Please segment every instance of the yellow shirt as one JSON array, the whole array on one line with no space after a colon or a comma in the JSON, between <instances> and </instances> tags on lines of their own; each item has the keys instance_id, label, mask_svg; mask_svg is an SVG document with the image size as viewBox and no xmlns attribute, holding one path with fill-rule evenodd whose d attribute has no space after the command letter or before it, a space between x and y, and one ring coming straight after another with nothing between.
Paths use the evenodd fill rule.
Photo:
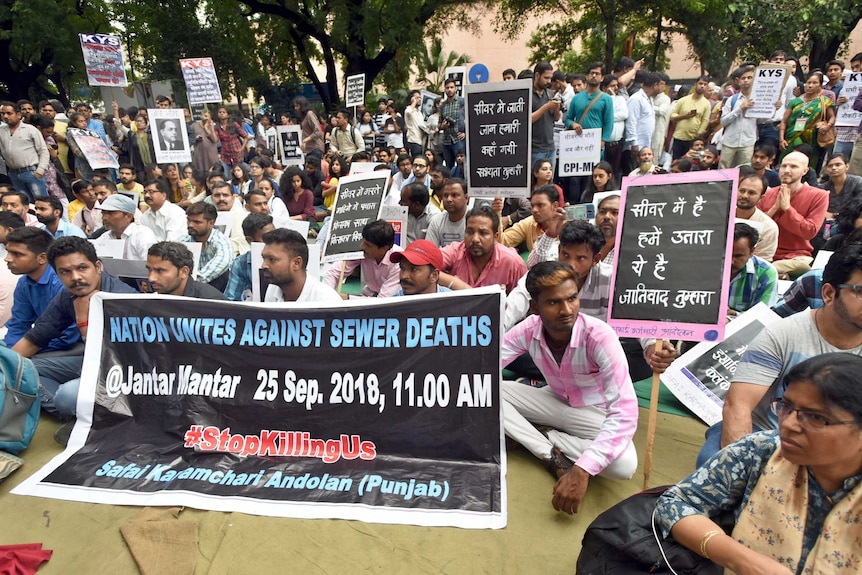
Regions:
<instances>
[{"instance_id":1,"label":"yellow shirt","mask_svg":"<svg viewBox=\"0 0 862 575\"><path fill-rule=\"evenodd\" d=\"M69 203L67 210L68 216L68 221L71 222L75 217L80 210L85 207L84 203L77 199L75 199Z\"/></svg>"},{"instance_id":2,"label":"yellow shirt","mask_svg":"<svg viewBox=\"0 0 862 575\"><path fill-rule=\"evenodd\" d=\"M708 126L711 109L711 102L707 98L702 96L695 101L692 95L688 95L678 100L673 107L671 114L670 119L677 122L673 137L678 140L683 141L693 141L696 137L705 135ZM678 119L679 116L689 113L693 109L697 110L697 114L691 118Z\"/></svg>"}]
</instances>

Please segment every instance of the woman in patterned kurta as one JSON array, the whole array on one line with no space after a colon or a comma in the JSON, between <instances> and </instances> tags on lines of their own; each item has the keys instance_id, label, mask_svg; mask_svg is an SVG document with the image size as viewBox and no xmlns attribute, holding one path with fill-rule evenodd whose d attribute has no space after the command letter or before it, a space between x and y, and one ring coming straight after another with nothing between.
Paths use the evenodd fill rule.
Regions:
<instances>
[{"instance_id":1,"label":"woman in patterned kurta","mask_svg":"<svg viewBox=\"0 0 862 575\"><path fill-rule=\"evenodd\" d=\"M670 532L678 542L725 567L727 573L750 574L849 574L862 572L862 394L858 381L862 358L844 352L817 356L797 365L787 375L788 386L783 397L775 401L773 408L779 418L779 430L751 434L722 450L697 471L665 493L656 506L656 517L665 537ZM725 511L733 511L737 522L729 537L710 519Z\"/></svg>"}]
</instances>

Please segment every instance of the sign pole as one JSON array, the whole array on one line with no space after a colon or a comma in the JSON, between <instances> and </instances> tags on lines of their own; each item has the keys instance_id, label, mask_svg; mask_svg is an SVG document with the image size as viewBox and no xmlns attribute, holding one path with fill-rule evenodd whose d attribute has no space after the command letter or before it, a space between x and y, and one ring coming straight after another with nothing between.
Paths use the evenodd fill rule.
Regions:
<instances>
[{"instance_id":1,"label":"sign pole","mask_svg":"<svg viewBox=\"0 0 862 575\"><path fill-rule=\"evenodd\" d=\"M652 455L655 437L660 385L660 374L653 370L648 422L646 446L646 450L644 464L644 490L648 489L652 463ZM661 350L663 347L663 340L657 338L654 349Z\"/></svg>"}]
</instances>

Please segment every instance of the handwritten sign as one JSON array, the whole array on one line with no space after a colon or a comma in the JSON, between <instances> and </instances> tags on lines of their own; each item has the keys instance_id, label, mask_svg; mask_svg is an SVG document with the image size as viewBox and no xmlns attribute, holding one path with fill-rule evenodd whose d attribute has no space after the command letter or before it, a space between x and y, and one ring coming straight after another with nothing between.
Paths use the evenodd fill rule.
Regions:
<instances>
[{"instance_id":1,"label":"handwritten sign","mask_svg":"<svg viewBox=\"0 0 862 575\"><path fill-rule=\"evenodd\" d=\"M180 65L187 91L188 100L190 104L214 103L222 103L222 96L212 58L188 58L190 59L179 59Z\"/></svg>"},{"instance_id":2,"label":"handwritten sign","mask_svg":"<svg viewBox=\"0 0 862 575\"><path fill-rule=\"evenodd\" d=\"M277 125L279 149L279 155L283 166L294 165L302 165L304 162L301 147L301 126L295 125L287 126Z\"/></svg>"},{"instance_id":3,"label":"handwritten sign","mask_svg":"<svg viewBox=\"0 0 862 575\"><path fill-rule=\"evenodd\" d=\"M478 196L528 196L530 192L530 143L531 139L530 102L532 81L527 80L478 84L467 86L467 94L465 99L467 139L467 172L470 194Z\"/></svg>"},{"instance_id":4,"label":"handwritten sign","mask_svg":"<svg viewBox=\"0 0 862 575\"><path fill-rule=\"evenodd\" d=\"M767 63L761 63L755 70L755 76L751 92L751 97L754 104L745 111L745 117L749 118L768 119L773 117L776 111L775 103L783 100L785 86L790 75L790 70L789 66Z\"/></svg>"},{"instance_id":5,"label":"handwritten sign","mask_svg":"<svg viewBox=\"0 0 862 575\"><path fill-rule=\"evenodd\" d=\"M731 259L734 210L738 169L719 172L701 172L647 176L634 179L624 178L616 243L615 271L611 286L612 299L609 305L609 323L621 337L649 337L695 341L719 341L724 335L729 277L727 267Z\"/></svg>"},{"instance_id":6,"label":"handwritten sign","mask_svg":"<svg viewBox=\"0 0 862 575\"><path fill-rule=\"evenodd\" d=\"M389 173L382 171L360 174L353 174L340 178L333 207L329 234L323 249L322 263L353 259L360 259L365 256L360 248L362 240L362 230L367 223L379 219L382 201L388 187Z\"/></svg>"},{"instance_id":7,"label":"handwritten sign","mask_svg":"<svg viewBox=\"0 0 862 575\"><path fill-rule=\"evenodd\" d=\"M191 163L191 152L186 125L182 109L148 109L147 111L152 127L153 144L156 155L157 163Z\"/></svg>"},{"instance_id":8,"label":"handwritten sign","mask_svg":"<svg viewBox=\"0 0 862 575\"><path fill-rule=\"evenodd\" d=\"M116 155L110 150L98 134L94 131L69 127L67 131L67 135L72 137L72 146L77 146L85 158L92 169L119 168L119 166Z\"/></svg>"},{"instance_id":9,"label":"handwritten sign","mask_svg":"<svg viewBox=\"0 0 862 575\"><path fill-rule=\"evenodd\" d=\"M122 44L120 38L116 36L101 34L79 34L83 57L87 73L88 85L93 86L125 87L128 85L122 53Z\"/></svg>"},{"instance_id":10,"label":"handwritten sign","mask_svg":"<svg viewBox=\"0 0 862 575\"><path fill-rule=\"evenodd\" d=\"M347 77L346 82L345 107L353 107L363 105L365 102L365 74L358 74Z\"/></svg>"},{"instance_id":11,"label":"handwritten sign","mask_svg":"<svg viewBox=\"0 0 862 575\"><path fill-rule=\"evenodd\" d=\"M837 108L836 126L857 127L862 123L862 112L857 111L852 108L853 102L862 89L862 72L855 72L845 71L843 80L844 85L841 91L840 96L847 98L847 102Z\"/></svg>"},{"instance_id":12,"label":"handwritten sign","mask_svg":"<svg viewBox=\"0 0 862 575\"><path fill-rule=\"evenodd\" d=\"M591 175L594 167L601 160L601 129L584 129L580 136L573 130L567 130L560 133L559 156L560 176L576 176Z\"/></svg>"}]
</instances>

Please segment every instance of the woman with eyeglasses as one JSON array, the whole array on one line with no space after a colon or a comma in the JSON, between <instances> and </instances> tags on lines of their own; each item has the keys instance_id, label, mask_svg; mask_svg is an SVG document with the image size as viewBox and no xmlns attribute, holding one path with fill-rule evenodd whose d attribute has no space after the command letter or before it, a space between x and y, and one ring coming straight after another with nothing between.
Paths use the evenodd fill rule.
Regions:
<instances>
[{"instance_id":1,"label":"woman with eyeglasses","mask_svg":"<svg viewBox=\"0 0 862 575\"><path fill-rule=\"evenodd\" d=\"M858 574L862 568L862 390L859 380L862 369L862 357L846 353L826 353L804 361L787 371L784 395L772 402L772 411L778 421L778 429L750 434L719 452L693 474L670 489L659 499L654 516L665 538L669 533L682 545L736 574ZM732 512L735 523L729 535L711 519L724 512Z\"/></svg>"}]
</instances>

